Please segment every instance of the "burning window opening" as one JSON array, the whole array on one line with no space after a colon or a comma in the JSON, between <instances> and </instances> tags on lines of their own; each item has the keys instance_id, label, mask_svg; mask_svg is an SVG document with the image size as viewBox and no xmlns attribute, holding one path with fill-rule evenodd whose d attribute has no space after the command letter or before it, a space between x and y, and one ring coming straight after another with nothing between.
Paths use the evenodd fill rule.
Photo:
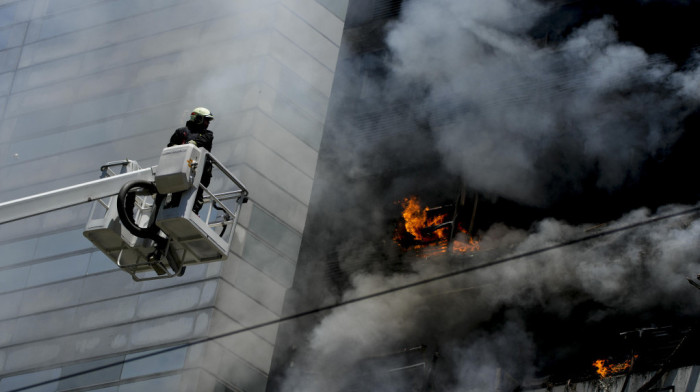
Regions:
<instances>
[{"instance_id":1,"label":"burning window opening","mask_svg":"<svg viewBox=\"0 0 700 392\"><path fill-rule=\"evenodd\" d=\"M394 233L393 240L405 250L421 250L424 257L429 257L437 254L474 252L480 250L479 240L473 237L458 219L457 209L451 204L432 208L422 205L420 199L414 194L396 203L402 206L401 219Z\"/></svg>"},{"instance_id":2,"label":"burning window opening","mask_svg":"<svg viewBox=\"0 0 700 392\"><path fill-rule=\"evenodd\" d=\"M620 363L609 363L609 361L605 359L600 359L593 362L592 366L596 368L597 373L601 379L629 370L632 366L633 362L637 357L637 354L634 357L624 362Z\"/></svg>"}]
</instances>

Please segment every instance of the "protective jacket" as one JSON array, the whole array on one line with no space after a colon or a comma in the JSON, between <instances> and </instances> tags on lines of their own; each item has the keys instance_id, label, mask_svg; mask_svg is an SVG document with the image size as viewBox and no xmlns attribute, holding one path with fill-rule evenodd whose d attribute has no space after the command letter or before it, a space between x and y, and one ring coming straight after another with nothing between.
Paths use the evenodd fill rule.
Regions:
<instances>
[{"instance_id":1,"label":"protective jacket","mask_svg":"<svg viewBox=\"0 0 700 392\"><path fill-rule=\"evenodd\" d=\"M179 128L173 133L167 146L186 144L193 140L197 147L203 147L211 153L213 138L213 132L205 129L191 121L187 121L185 127ZM204 171L200 182L203 186L208 187L212 176L212 164L208 159L204 165ZM203 190L200 188L197 193L196 199L192 210L197 214L203 205ZM179 203L179 196L177 196L177 203Z\"/></svg>"},{"instance_id":2,"label":"protective jacket","mask_svg":"<svg viewBox=\"0 0 700 392\"><path fill-rule=\"evenodd\" d=\"M173 133L167 146L169 147L175 145L185 144L194 141L198 147L205 147L210 153L212 149L213 132L206 129L202 130L199 126L187 120L186 126L178 129Z\"/></svg>"}]
</instances>

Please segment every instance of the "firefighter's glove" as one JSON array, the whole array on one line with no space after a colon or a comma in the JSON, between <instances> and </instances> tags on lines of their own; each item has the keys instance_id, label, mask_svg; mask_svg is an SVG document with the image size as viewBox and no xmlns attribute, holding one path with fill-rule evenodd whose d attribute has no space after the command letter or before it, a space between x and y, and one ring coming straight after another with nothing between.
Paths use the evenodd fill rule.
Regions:
<instances>
[{"instance_id":1,"label":"firefighter's glove","mask_svg":"<svg viewBox=\"0 0 700 392\"><path fill-rule=\"evenodd\" d=\"M196 141L194 140L192 140L187 143L192 144L195 146L198 146Z\"/></svg>"}]
</instances>

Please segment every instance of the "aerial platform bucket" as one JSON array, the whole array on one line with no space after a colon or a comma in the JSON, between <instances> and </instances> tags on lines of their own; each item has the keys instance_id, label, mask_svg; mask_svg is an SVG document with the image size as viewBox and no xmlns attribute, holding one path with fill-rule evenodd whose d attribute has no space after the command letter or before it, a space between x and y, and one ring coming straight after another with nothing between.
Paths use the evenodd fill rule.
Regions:
<instances>
[{"instance_id":1,"label":"aerial platform bucket","mask_svg":"<svg viewBox=\"0 0 700 392\"><path fill-rule=\"evenodd\" d=\"M205 150L191 145L181 145L164 149L158 166L152 168L153 177L130 182L124 181L120 190L121 200L116 195L96 200L83 234L112 261L138 281L180 276L184 273L186 266L222 260L227 258L242 205L247 201L248 190L227 169ZM116 176L140 170L135 161L121 161L102 166L103 177ZM205 168L209 170L217 169L216 177L220 192L215 193L200 183ZM134 204L126 209L123 197L132 188L138 190L133 193ZM199 215L192 211L199 191L203 203ZM146 235L141 230L144 225L149 228ZM120 173L114 172L117 166ZM125 223L124 219L134 221ZM119 206L122 214L120 218Z\"/></svg>"},{"instance_id":2,"label":"aerial platform bucket","mask_svg":"<svg viewBox=\"0 0 700 392\"><path fill-rule=\"evenodd\" d=\"M138 237L131 233L122 225L116 208L117 196L113 196L96 200L93 204L83 235L89 240L111 260L120 267L140 272L152 270L151 266L146 261L146 257L155 250L154 240ZM137 162L129 160L107 163L102 168L102 178L108 177L141 170ZM143 213L140 219L147 220L150 206L143 204L143 200L139 198L138 203Z\"/></svg>"},{"instance_id":3,"label":"aerial platform bucket","mask_svg":"<svg viewBox=\"0 0 700 392\"><path fill-rule=\"evenodd\" d=\"M157 215L156 225L164 232L171 242L171 247L183 264L188 265L221 260L227 258L241 206L246 200L247 192L240 182L222 165L212 156L203 150L197 173L191 181L191 186L177 196L177 203L163 203ZM215 193L200 183L206 165L218 169L214 177L222 180L221 186L229 191ZM193 211L198 192L202 194L203 204L199 214ZM159 185L159 173L154 181L159 189L165 188ZM178 187L172 188L172 181L169 181L170 189L179 189ZM189 152L183 152L184 156L189 156Z\"/></svg>"}]
</instances>

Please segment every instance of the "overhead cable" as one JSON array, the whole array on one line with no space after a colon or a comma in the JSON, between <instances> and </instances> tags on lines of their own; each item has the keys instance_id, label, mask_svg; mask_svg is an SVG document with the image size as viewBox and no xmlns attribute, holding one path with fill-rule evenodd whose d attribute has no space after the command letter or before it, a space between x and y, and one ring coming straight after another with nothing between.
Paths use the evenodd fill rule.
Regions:
<instances>
[{"instance_id":1,"label":"overhead cable","mask_svg":"<svg viewBox=\"0 0 700 392\"><path fill-rule=\"evenodd\" d=\"M595 239L612 235L678 217L700 212L700 206L691 208L651 218L641 221L587 235L548 246L524 252L465 268L408 283L372 293L345 300L332 304L297 313L254 325L204 338L196 339L185 343L140 355L121 361L99 366L15 389L9 392L18 392L103 370L109 368L178 350L184 348L216 340L311 315L325 312L348 305L416 287L483 269L548 252L554 250L590 241Z\"/></svg>"}]
</instances>

